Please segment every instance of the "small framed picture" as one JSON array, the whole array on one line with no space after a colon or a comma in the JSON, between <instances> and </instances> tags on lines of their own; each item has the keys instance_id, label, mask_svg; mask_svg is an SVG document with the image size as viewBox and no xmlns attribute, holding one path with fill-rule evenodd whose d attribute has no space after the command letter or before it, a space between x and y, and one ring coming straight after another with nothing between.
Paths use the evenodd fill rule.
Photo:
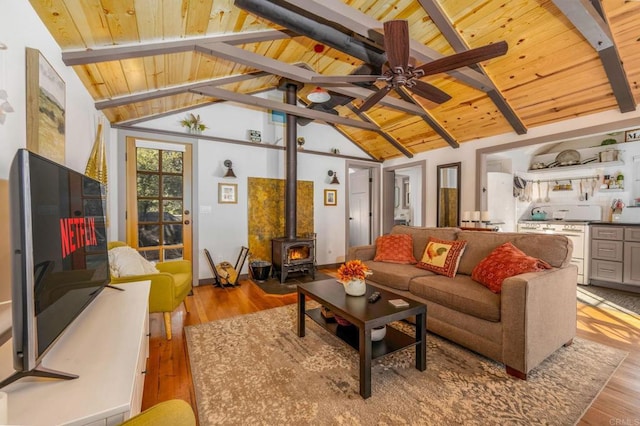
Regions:
<instances>
[{"instance_id":1,"label":"small framed picture","mask_svg":"<svg viewBox=\"0 0 640 426\"><path fill-rule=\"evenodd\" d=\"M218 203L223 204L225 203L230 204L234 204L238 202L237 195L237 184L219 183L218 186Z\"/></svg>"},{"instance_id":2,"label":"small framed picture","mask_svg":"<svg viewBox=\"0 0 640 426\"><path fill-rule=\"evenodd\" d=\"M636 141L640 140L640 129L633 129L631 130L625 131L625 142L629 142Z\"/></svg>"},{"instance_id":3,"label":"small framed picture","mask_svg":"<svg viewBox=\"0 0 640 426\"><path fill-rule=\"evenodd\" d=\"M324 205L327 206L337 206L337 190L333 189L325 189L324 192Z\"/></svg>"}]
</instances>

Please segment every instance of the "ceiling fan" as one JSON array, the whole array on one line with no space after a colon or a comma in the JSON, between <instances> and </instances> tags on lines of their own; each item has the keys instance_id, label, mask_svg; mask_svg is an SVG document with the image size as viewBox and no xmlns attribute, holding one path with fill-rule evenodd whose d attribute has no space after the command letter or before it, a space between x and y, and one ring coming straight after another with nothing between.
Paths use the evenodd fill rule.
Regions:
<instances>
[{"instance_id":1,"label":"ceiling fan","mask_svg":"<svg viewBox=\"0 0 640 426\"><path fill-rule=\"evenodd\" d=\"M313 83L355 83L362 82L383 81L387 84L365 99L358 112L365 112L377 103L393 89L400 90L404 87L418 96L439 104L451 99L450 95L430 84L420 80L422 77L445 72L503 55L507 52L508 46L506 42L502 41L455 54L432 61L416 67L416 59L410 56L410 42L408 22L404 20L392 20L384 23L384 45L387 56L387 61L383 67L381 75L316 76L311 79Z\"/></svg>"}]
</instances>

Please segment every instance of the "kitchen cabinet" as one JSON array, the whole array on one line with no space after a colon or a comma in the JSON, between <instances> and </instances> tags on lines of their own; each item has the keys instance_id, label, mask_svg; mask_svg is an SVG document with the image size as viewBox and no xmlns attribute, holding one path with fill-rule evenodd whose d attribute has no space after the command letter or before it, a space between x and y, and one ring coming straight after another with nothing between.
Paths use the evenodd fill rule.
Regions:
<instances>
[{"instance_id":1,"label":"kitchen cabinet","mask_svg":"<svg viewBox=\"0 0 640 426\"><path fill-rule=\"evenodd\" d=\"M640 286L640 226L598 225L591 225L591 276L590 283L606 285L608 283L622 284Z\"/></svg>"}]
</instances>

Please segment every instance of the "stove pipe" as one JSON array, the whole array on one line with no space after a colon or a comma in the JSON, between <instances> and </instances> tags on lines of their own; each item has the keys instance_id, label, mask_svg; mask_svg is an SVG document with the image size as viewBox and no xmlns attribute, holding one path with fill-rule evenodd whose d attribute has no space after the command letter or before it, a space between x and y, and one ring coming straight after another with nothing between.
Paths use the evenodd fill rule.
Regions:
<instances>
[{"instance_id":1,"label":"stove pipe","mask_svg":"<svg viewBox=\"0 0 640 426\"><path fill-rule=\"evenodd\" d=\"M286 131L285 135L286 155L286 170L285 193L285 235L287 239L295 240L297 236L297 158L297 116L290 114L286 114ZM286 84L286 103L292 105L297 105L297 84Z\"/></svg>"}]
</instances>

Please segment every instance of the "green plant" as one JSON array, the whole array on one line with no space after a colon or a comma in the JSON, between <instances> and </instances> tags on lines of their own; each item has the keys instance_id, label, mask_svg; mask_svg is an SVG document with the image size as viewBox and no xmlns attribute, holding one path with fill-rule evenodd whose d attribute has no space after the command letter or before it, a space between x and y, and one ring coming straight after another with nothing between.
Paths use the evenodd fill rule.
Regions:
<instances>
[{"instance_id":1,"label":"green plant","mask_svg":"<svg viewBox=\"0 0 640 426\"><path fill-rule=\"evenodd\" d=\"M601 142L601 146L615 144L617 144L617 140L616 139L608 138L610 139L606 139Z\"/></svg>"},{"instance_id":2,"label":"green plant","mask_svg":"<svg viewBox=\"0 0 640 426\"><path fill-rule=\"evenodd\" d=\"M189 130L202 131L208 128L201 120L200 115L194 115L193 113L189 113L184 119L179 122L184 127L188 128Z\"/></svg>"}]
</instances>

